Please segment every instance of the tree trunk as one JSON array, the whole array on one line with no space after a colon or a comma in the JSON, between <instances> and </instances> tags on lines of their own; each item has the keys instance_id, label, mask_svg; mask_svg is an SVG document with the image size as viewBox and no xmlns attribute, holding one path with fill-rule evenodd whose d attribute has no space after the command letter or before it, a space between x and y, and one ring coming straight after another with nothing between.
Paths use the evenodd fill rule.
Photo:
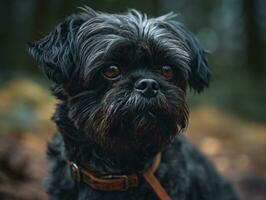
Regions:
<instances>
[{"instance_id":1,"label":"tree trunk","mask_svg":"<svg viewBox=\"0 0 266 200\"><path fill-rule=\"evenodd\" d=\"M258 19L257 0L243 0L243 10L245 27L246 41L246 65L247 69L251 75L255 78L260 78L264 77L263 74L265 73L265 69L263 67L264 63L263 62L263 52L264 54L262 35L261 37L260 30L259 21Z\"/></svg>"}]
</instances>

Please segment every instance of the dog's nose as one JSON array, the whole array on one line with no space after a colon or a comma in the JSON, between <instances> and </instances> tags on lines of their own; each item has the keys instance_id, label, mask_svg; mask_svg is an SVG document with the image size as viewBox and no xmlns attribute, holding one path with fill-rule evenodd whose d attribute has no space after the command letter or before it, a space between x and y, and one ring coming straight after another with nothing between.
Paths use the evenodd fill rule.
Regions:
<instances>
[{"instance_id":1,"label":"dog's nose","mask_svg":"<svg viewBox=\"0 0 266 200\"><path fill-rule=\"evenodd\" d=\"M146 96L147 96L151 97L156 95L160 89L159 83L156 80L152 79L142 79L138 81L137 81L135 85L135 90Z\"/></svg>"}]
</instances>

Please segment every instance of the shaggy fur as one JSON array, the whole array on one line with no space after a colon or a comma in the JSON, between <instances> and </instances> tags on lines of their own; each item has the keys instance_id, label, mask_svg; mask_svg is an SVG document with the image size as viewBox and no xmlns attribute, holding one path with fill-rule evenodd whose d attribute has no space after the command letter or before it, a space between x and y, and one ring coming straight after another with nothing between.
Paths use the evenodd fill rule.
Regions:
<instances>
[{"instance_id":1,"label":"shaggy fur","mask_svg":"<svg viewBox=\"0 0 266 200\"><path fill-rule=\"evenodd\" d=\"M58 131L48 148L48 155L53 163L49 176L46 180L47 190L52 200L122 199L156 199L155 194L145 181L141 179L139 187L130 189L125 192L106 192L94 190L84 183L74 181L65 160L70 160L92 171L97 175L116 174L126 174L143 171L151 164L153 158L158 152L162 152L162 161L156 174L159 180L169 194L173 199L184 200L198 199L203 200L233 200L237 198L230 184L216 172L212 165L189 143L180 134L187 125L188 119L188 109L185 99L188 87L200 92L209 85L209 71L205 54L195 37L179 23L174 20L175 15L171 13L157 18L150 18L133 9L124 14L108 14L95 11L85 6L80 14L70 16L47 36L31 45L30 52L48 78L53 82L52 91L59 101L53 119L57 125ZM118 69L119 73L110 79L105 73L110 67ZM152 85L147 80L152 80Z\"/></svg>"}]
</instances>

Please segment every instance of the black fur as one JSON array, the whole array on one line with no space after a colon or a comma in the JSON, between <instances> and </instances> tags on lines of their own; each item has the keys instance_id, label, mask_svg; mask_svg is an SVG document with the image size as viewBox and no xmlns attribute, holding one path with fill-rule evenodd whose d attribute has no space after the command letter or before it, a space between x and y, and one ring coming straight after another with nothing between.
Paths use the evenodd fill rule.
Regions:
<instances>
[{"instance_id":1,"label":"black fur","mask_svg":"<svg viewBox=\"0 0 266 200\"><path fill-rule=\"evenodd\" d=\"M78 200L93 199L156 199L155 194L143 179L138 188L131 188L126 192L106 192L96 191L82 183L74 182L65 161L70 160L91 170L100 175L109 174L125 174L145 170L157 153L162 151L162 162L156 174L162 184L173 199L232 200L237 198L230 184L216 173L212 165L179 134L187 126L188 118L188 108L185 101L185 97L188 86L200 93L209 83L209 70L204 50L200 46L196 38L180 24L174 21L175 15L171 13L157 18L149 18L134 9L125 14L108 14L95 11L85 6L82 13L70 16L51 33L39 41L31 45L30 52L50 80L54 82L52 89L53 93L59 100L53 120L58 125L58 132L48 148L48 156L54 162L46 182L50 199ZM145 79L153 79L160 87L158 94L152 98L144 96L134 87L138 81ZM111 80L103 75L103 71L110 65L118 66L122 73L115 79ZM174 76L169 79L162 75L162 66L170 66L173 71Z\"/></svg>"}]
</instances>

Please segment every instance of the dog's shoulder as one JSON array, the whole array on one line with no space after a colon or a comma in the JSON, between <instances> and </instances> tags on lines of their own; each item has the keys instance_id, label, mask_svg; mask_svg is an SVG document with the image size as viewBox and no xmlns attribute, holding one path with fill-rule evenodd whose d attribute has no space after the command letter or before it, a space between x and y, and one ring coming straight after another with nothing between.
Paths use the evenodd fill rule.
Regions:
<instances>
[{"instance_id":1,"label":"dog's shoulder","mask_svg":"<svg viewBox=\"0 0 266 200\"><path fill-rule=\"evenodd\" d=\"M51 164L48 176L45 178L44 182L44 186L46 187L48 194L53 196L54 197L58 197L58 199L63 199L68 200L76 199L77 192L75 188L76 187L74 182L72 178L71 177L70 171L65 161L65 155L64 144L62 136L60 133L56 133L51 141L51 142L48 143L47 154L49 160L52 161Z\"/></svg>"},{"instance_id":2,"label":"dog's shoulder","mask_svg":"<svg viewBox=\"0 0 266 200\"><path fill-rule=\"evenodd\" d=\"M172 144L163 152L163 157L165 157L163 161L163 165L167 165L167 167L162 166L168 171L167 179L173 181L176 186L177 190L183 190L183 193L187 193L189 199L207 199L205 200L213 199L222 200L226 199L231 200L238 199L235 195L234 189L232 185L223 177L219 175L214 166L212 162L205 156L189 141L182 135L178 135L174 140ZM179 193L182 195L182 192ZM186 192L191 191L188 193Z\"/></svg>"}]
</instances>

